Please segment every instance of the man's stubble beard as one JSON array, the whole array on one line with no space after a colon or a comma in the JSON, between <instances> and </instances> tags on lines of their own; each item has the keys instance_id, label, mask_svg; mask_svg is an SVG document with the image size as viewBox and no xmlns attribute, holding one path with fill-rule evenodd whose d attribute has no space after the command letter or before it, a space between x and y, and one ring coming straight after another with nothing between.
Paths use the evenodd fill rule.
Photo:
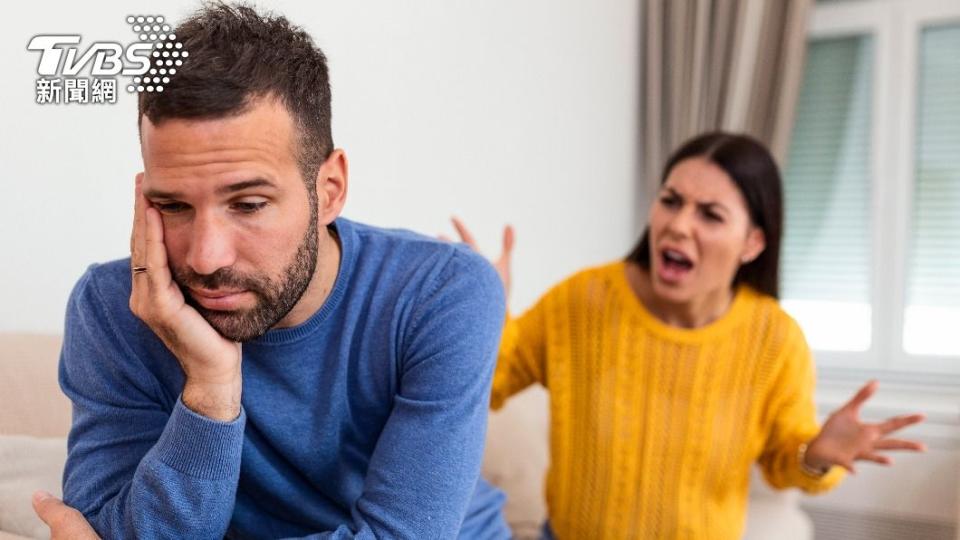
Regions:
<instances>
[{"instance_id":1,"label":"man's stubble beard","mask_svg":"<svg viewBox=\"0 0 960 540\"><path fill-rule=\"evenodd\" d=\"M209 275L200 275L187 268L177 268L171 267L175 281L181 289L187 303L196 309L213 328L225 338L237 342L245 342L259 338L288 314L299 301L309 285L317 267L319 239L317 223L317 197L313 193L310 202L310 219L307 229L291 263L285 268L279 283L267 276L241 274L229 267L222 268ZM246 290L253 293L258 298L254 308L240 311L220 311L210 310L197 303L187 290L189 286L213 290L224 288Z\"/></svg>"}]
</instances>

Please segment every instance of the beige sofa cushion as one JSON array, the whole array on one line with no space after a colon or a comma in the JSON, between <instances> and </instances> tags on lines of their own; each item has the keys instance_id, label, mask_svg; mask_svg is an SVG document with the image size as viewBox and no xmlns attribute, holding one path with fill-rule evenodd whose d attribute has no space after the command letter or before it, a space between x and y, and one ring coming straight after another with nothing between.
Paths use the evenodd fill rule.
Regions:
<instances>
[{"instance_id":1,"label":"beige sofa cushion","mask_svg":"<svg viewBox=\"0 0 960 540\"><path fill-rule=\"evenodd\" d=\"M35 538L49 538L49 532L45 524L37 517L32 508L31 498L34 491L41 489L60 497L61 493L61 481L66 455L66 438L41 438L19 435L0 435L0 531Z\"/></svg>"},{"instance_id":2,"label":"beige sofa cushion","mask_svg":"<svg viewBox=\"0 0 960 540\"><path fill-rule=\"evenodd\" d=\"M0 333L0 435L21 434L43 437L62 437L67 435L70 425L70 402L58 387L57 374L61 337L52 335L7 333Z\"/></svg>"},{"instance_id":3,"label":"beige sofa cushion","mask_svg":"<svg viewBox=\"0 0 960 540\"><path fill-rule=\"evenodd\" d=\"M504 509L505 517L517 539L539 538L539 531L546 516L546 511L543 492L544 478L548 462L548 394L542 387L534 386L511 398L502 410L490 414L482 475L490 482L504 491L508 498Z\"/></svg>"}]
</instances>

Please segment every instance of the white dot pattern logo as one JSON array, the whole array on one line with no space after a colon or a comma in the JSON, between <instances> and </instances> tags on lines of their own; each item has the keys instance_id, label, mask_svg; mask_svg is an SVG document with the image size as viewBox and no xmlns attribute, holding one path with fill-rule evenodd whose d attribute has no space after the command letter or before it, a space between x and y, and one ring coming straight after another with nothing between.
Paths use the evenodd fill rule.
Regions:
<instances>
[{"instance_id":1,"label":"white dot pattern logo","mask_svg":"<svg viewBox=\"0 0 960 540\"><path fill-rule=\"evenodd\" d=\"M153 50L150 54L150 67L148 71L149 75L144 77L132 77L132 83L126 86L127 91L131 93L148 92L163 92L165 85L171 82L170 76L175 75L177 70L171 66L182 66L184 60L188 55L181 42L176 41L177 37L172 31L172 27L164 22L164 17L157 15L130 15L125 19L139 40L145 42L153 42Z\"/></svg>"}]
</instances>

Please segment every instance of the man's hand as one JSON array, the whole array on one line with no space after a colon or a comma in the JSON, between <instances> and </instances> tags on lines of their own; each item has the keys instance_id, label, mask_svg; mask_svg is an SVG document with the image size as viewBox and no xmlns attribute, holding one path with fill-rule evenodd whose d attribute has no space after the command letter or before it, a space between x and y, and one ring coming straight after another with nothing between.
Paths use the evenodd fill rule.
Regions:
<instances>
[{"instance_id":1,"label":"man's hand","mask_svg":"<svg viewBox=\"0 0 960 540\"><path fill-rule=\"evenodd\" d=\"M60 500L45 491L36 491L32 498L33 507L37 515L50 529L51 540L99 540L99 537L80 512L66 505Z\"/></svg>"},{"instance_id":2,"label":"man's hand","mask_svg":"<svg viewBox=\"0 0 960 540\"><path fill-rule=\"evenodd\" d=\"M186 376L182 399L186 406L197 413L222 421L231 421L239 415L241 391L241 355L240 344L224 338L192 307L186 303L182 291L172 278L163 237L164 231L160 213L142 193L143 172L136 178L134 223L131 238L131 267L147 271L134 271L132 278L132 290L129 305L133 313L148 325L180 362Z\"/></svg>"},{"instance_id":3,"label":"man's hand","mask_svg":"<svg viewBox=\"0 0 960 540\"><path fill-rule=\"evenodd\" d=\"M905 427L921 422L925 417L921 414L910 414L889 418L882 422L874 424L862 422L859 416L860 407L876 392L878 385L876 381L871 381L859 390L857 394L845 405L831 414L818 435L809 445L805 456L806 464L814 469L825 470L834 465L838 465L855 474L855 461L864 460L886 465L892 465L892 458L880 452L892 450L924 451L925 447L921 442L887 437L891 434Z\"/></svg>"}]
</instances>

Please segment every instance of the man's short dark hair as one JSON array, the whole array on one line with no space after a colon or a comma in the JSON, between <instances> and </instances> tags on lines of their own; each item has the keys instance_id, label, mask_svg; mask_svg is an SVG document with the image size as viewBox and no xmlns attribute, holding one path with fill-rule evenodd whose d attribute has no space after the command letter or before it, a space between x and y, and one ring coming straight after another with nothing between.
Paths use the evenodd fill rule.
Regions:
<instances>
[{"instance_id":1,"label":"man's short dark hair","mask_svg":"<svg viewBox=\"0 0 960 540\"><path fill-rule=\"evenodd\" d=\"M318 168L333 150L331 127L331 95L325 56L303 29L293 25L284 17L264 15L245 5L232 6L222 3L208 3L175 28L176 39L189 54L162 92L141 92L138 105L138 126L144 114L156 125L167 119L219 119L241 114L247 110L252 100L269 96L278 98L294 119L299 169L312 192Z\"/></svg>"}]
</instances>

